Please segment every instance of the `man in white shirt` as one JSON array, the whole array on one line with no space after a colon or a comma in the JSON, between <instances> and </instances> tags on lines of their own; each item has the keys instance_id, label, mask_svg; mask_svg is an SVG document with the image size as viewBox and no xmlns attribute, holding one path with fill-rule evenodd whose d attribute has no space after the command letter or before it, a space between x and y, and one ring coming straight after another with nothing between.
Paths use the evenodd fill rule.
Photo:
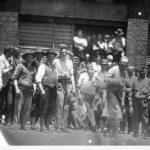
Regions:
<instances>
[{"instance_id":1,"label":"man in white shirt","mask_svg":"<svg viewBox=\"0 0 150 150\"><path fill-rule=\"evenodd\" d=\"M81 93L82 94L85 96L85 100L90 104L91 108L92 106L95 95L96 91L95 87L93 87L92 79L93 77L94 72L92 68L93 67L89 67L88 72L86 72L82 73L79 79L78 84L77 86Z\"/></svg>"},{"instance_id":2,"label":"man in white shirt","mask_svg":"<svg viewBox=\"0 0 150 150\"><path fill-rule=\"evenodd\" d=\"M4 101L8 100L7 99L7 93L9 89L10 72L13 68L10 66L9 61L8 59L11 58L11 57L13 53L13 47L9 47L11 46L4 48L4 53L0 55L0 67L2 78L0 78L0 91L1 89L0 96L0 118L2 114L1 113L3 105L4 105ZM6 105L8 103L6 102L5 102Z\"/></svg>"},{"instance_id":3,"label":"man in white shirt","mask_svg":"<svg viewBox=\"0 0 150 150\"><path fill-rule=\"evenodd\" d=\"M39 66L38 71L36 77L36 82L38 83L41 94L40 109L40 129L42 133L45 129L49 130L49 127L50 119L54 116L56 104L57 92L58 79L57 76L57 69L56 71L54 64L53 66L53 61L55 58L57 54L53 51L52 50L48 50L46 54L47 58L47 61Z\"/></svg>"},{"instance_id":4,"label":"man in white shirt","mask_svg":"<svg viewBox=\"0 0 150 150\"><path fill-rule=\"evenodd\" d=\"M83 58L84 60L85 50L86 46L87 48L87 41L84 37L83 39L83 35L81 30L79 30L77 34L78 35L73 37L74 51L74 55L79 57L81 61Z\"/></svg>"},{"instance_id":5,"label":"man in white shirt","mask_svg":"<svg viewBox=\"0 0 150 150\"><path fill-rule=\"evenodd\" d=\"M65 47L63 46L64 47L59 46L61 47L60 50L60 54L59 58L55 59L54 61L54 65L57 71L58 77L58 82L61 84L64 91L64 103L63 107L64 105L63 112L63 125L62 130L67 131L66 128L68 125L68 119L70 107L68 99L68 96L70 92L71 91L75 92L75 84L74 75L73 62L67 57L67 53L68 53Z\"/></svg>"}]
</instances>

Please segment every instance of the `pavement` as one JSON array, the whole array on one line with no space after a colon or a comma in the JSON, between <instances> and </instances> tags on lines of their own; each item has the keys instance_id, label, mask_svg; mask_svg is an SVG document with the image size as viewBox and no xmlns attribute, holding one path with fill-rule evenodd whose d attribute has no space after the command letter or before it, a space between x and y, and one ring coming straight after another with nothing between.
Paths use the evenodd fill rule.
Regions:
<instances>
[{"instance_id":1,"label":"pavement","mask_svg":"<svg viewBox=\"0 0 150 150\"><path fill-rule=\"evenodd\" d=\"M150 138L145 139L141 136L140 136L137 138L133 137L132 135L124 134L119 134L116 138L112 139L109 137L105 137L102 135L103 134L98 132L94 133L89 131L77 130L73 129L69 129L70 133L58 133L53 129L55 128L51 126L51 130L48 132L43 132L45 133L40 132L40 130L39 126L37 126L35 131L31 130L29 126L27 129L28 130L21 130L15 129L10 126L8 126L0 125L0 128L4 137L8 144L9 145L13 145L18 146L16 145L25 146L40 146L44 145L49 146L49 145L54 146L52 145L60 146L58 145L68 146L66 145L75 146L75 145L79 146L84 145L82 146L95 145L103 145L101 146L110 145L130 146L135 146L140 145L144 146L146 145L150 145Z\"/></svg>"}]
</instances>

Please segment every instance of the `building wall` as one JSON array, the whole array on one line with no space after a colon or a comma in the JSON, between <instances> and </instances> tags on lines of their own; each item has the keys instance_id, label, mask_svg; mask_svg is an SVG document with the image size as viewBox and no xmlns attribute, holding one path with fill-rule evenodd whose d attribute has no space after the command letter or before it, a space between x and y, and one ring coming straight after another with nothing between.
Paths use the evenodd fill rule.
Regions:
<instances>
[{"instance_id":1,"label":"building wall","mask_svg":"<svg viewBox=\"0 0 150 150\"><path fill-rule=\"evenodd\" d=\"M14 12L0 12L0 52L2 52L5 46L11 45L15 46L17 45L17 41L18 25L18 13Z\"/></svg>"},{"instance_id":2,"label":"building wall","mask_svg":"<svg viewBox=\"0 0 150 150\"><path fill-rule=\"evenodd\" d=\"M19 4L19 0L13 0L15 1L10 0L6 0L4 1L0 1L0 52L3 52L4 47L9 45L13 45L16 46L17 44L18 25L18 16Z\"/></svg>"},{"instance_id":3,"label":"building wall","mask_svg":"<svg viewBox=\"0 0 150 150\"><path fill-rule=\"evenodd\" d=\"M148 42L148 20L142 19L130 19L128 20L127 37L127 56L130 58L131 62L132 63L137 66L141 65L145 65L146 63L147 50Z\"/></svg>"},{"instance_id":4,"label":"building wall","mask_svg":"<svg viewBox=\"0 0 150 150\"><path fill-rule=\"evenodd\" d=\"M56 0L21 0L21 6L20 13L23 14L33 15L46 16L51 16L69 18L80 18L85 19L112 20L126 20L127 14L127 7L125 3L114 3L114 1L112 0L102 1L102 0Z\"/></svg>"}]
</instances>

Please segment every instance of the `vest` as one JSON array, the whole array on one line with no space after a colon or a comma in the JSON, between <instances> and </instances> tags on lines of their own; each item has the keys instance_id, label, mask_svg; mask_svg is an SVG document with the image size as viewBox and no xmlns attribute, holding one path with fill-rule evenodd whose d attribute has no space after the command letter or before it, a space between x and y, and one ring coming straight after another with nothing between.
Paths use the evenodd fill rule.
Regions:
<instances>
[{"instance_id":1,"label":"vest","mask_svg":"<svg viewBox=\"0 0 150 150\"><path fill-rule=\"evenodd\" d=\"M57 81L57 75L56 70L53 66L48 64L47 62L45 65L45 72L42 83L44 83L42 84L53 88L57 83L58 79Z\"/></svg>"}]
</instances>

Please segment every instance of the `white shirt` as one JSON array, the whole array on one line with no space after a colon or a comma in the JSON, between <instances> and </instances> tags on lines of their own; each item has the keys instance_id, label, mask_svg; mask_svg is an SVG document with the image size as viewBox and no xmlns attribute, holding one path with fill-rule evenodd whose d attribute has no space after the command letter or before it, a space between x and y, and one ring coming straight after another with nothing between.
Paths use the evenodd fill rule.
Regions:
<instances>
[{"instance_id":1,"label":"white shirt","mask_svg":"<svg viewBox=\"0 0 150 150\"><path fill-rule=\"evenodd\" d=\"M100 49L104 49L104 42L101 42L99 41L97 42Z\"/></svg>"},{"instance_id":2,"label":"white shirt","mask_svg":"<svg viewBox=\"0 0 150 150\"><path fill-rule=\"evenodd\" d=\"M81 87L81 93L84 94L95 95L96 91L95 92L95 87L93 87L92 80L89 80L89 76L87 72L81 74L78 82L78 86Z\"/></svg>"},{"instance_id":3,"label":"white shirt","mask_svg":"<svg viewBox=\"0 0 150 150\"><path fill-rule=\"evenodd\" d=\"M92 62L91 65L92 63L92 67L94 71L94 72L101 71L101 65L96 63L97 62Z\"/></svg>"},{"instance_id":4,"label":"white shirt","mask_svg":"<svg viewBox=\"0 0 150 150\"><path fill-rule=\"evenodd\" d=\"M67 59L65 60L67 61L62 61L59 59L55 59L53 63L56 68L58 75L58 76L62 76L67 75L67 77L71 77L72 76L74 72L73 68L73 64L71 60Z\"/></svg>"},{"instance_id":5,"label":"white shirt","mask_svg":"<svg viewBox=\"0 0 150 150\"><path fill-rule=\"evenodd\" d=\"M87 45L87 40L84 38L80 38L75 36L73 39L74 43L74 45L77 49L78 47L80 52L81 51L86 47L87 47L88 43Z\"/></svg>"},{"instance_id":6,"label":"white shirt","mask_svg":"<svg viewBox=\"0 0 150 150\"><path fill-rule=\"evenodd\" d=\"M45 71L45 64L43 63L42 65L41 63L38 69L38 71L35 78L37 83L43 82L42 81L43 77L44 77L46 69Z\"/></svg>"},{"instance_id":7,"label":"white shirt","mask_svg":"<svg viewBox=\"0 0 150 150\"><path fill-rule=\"evenodd\" d=\"M1 74L0 76L2 76L3 87L4 86L5 87L8 82L9 78L10 78L10 74L8 73L10 66L10 65L4 54L3 53L0 57L0 68L2 75Z\"/></svg>"}]
</instances>

